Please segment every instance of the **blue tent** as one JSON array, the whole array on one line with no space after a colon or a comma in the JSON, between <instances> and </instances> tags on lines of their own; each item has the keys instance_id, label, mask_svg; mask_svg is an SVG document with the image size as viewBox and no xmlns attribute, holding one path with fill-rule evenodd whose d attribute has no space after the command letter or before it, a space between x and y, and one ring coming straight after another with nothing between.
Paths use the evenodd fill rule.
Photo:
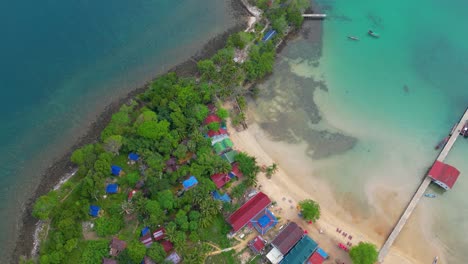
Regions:
<instances>
[{"instance_id":1,"label":"blue tent","mask_svg":"<svg viewBox=\"0 0 468 264\"><path fill-rule=\"evenodd\" d=\"M193 176L190 176L189 179L188 179L183 182L183 186L186 190L198 184L198 183L197 179Z\"/></svg>"},{"instance_id":2,"label":"blue tent","mask_svg":"<svg viewBox=\"0 0 468 264\"><path fill-rule=\"evenodd\" d=\"M225 195L220 195L218 191L214 191L212 194L214 199L217 200L219 200L223 202L231 202L231 199L227 193L223 194Z\"/></svg>"},{"instance_id":3,"label":"blue tent","mask_svg":"<svg viewBox=\"0 0 468 264\"><path fill-rule=\"evenodd\" d=\"M118 192L118 184L108 184L106 187L106 193L110 194L114 194Z\"/></svg>"},{"instance_id":4,"label":"blue tent","mask_svg":"<svg viewBox=\"0 0 468 264\"><path fill-rule=\"evenodd\" d=\"M135 153L130 153L128 156L128 158L132 161L138 161L139 157L139 155Z\"/></svg>"},{"instance_id":5,"label":"blue tent","mask_svg":"<svg viewBox=\"0 0 468 264\"><path fill-rule=\"evenodd\" d=\"M100 209L100 207L95 205L90 205L89 212L90 215L94 217L97 217L99 213Z\"/></svg>"},{"instance_id":6,"label":"blue tent","mask_svg":"<svg viewBox=\"0 0 468 264\"><path fill-rule=\"evenodd\" d=\"M116 165L112 165L111 168L111 173L116 176L119 176L121 171L122 171L122 167L121 169L120 167Z\"/></svg>"},{"instance_id":7,"label":"blue tent","mask_svg":"<svg viewBox=\"0 0 468 264\"><path fill-rule=\"evenodd\" d=\"M144 227L146 228L143 228L141 232L141 236L143 236L149 233L150 231L149 227Z\"/></svg>"},{"instance_id":8,"label":"blue tent","mask_svg":"<svg viewBox=\"0 0 468 264\"><path fill-rule=\"evenodd\" d=\"M262 39L263 42L265 42L271 39L276 33L276 31L275 30L271 30L267 32Z\"/></svg>"}]
</instances>

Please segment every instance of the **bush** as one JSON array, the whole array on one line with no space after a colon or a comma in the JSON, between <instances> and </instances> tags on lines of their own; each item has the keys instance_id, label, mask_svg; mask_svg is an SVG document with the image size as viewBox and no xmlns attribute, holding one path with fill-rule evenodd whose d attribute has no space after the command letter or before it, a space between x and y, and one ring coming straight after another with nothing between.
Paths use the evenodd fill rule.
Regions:
<instances>
[{"instance_id":1,"label":"bush","mask_svg":"<svg viewBox=\"0 0 468 264\"><path fill-rule=\"evenodd\" d=\"M320 216L320 208L319 204L312 200L309 199L307 200L302 201L298 204L300 205L302 214L304 219L309 221L310 220L315 222Z\"/></svg>"},{"instance_id":2,"label":"bush","mask_svg":"<svg viewBox=\"0 0 468 264\"><path fill-rule=\"evenodd\" d=\"M378 256L378 252L376 247L374 244L361 242L356 246L352 247L349 253L350 256L354 264L372 264L376 262L377 262Z\"/></svg>"},{"instance_id":3,"label":"bush","mask_svg":"<svg viewBox=\"0 0 468 264\"><path fill-rule=\"evenodd\" d=\"M124 222L121 216L122 215L114 215L110 217L104 217L98 218L95 222L95 227L94 227L97 234L102 237L104 236L116 234L124 225Z\"/></svg>"}]
</instances>

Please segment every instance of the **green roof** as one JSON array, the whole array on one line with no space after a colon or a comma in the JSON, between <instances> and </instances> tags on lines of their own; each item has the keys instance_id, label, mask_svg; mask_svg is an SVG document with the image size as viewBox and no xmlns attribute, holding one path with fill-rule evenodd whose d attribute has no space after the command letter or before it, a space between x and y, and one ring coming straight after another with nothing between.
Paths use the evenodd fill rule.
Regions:
<instances>
[{"instance_id":1,"label":"green roof","mask_svg":"<svg viewBox=\"0 0 468 264\"><path fill-rule=\"evenodd\" d=\"M233 146L233 142L228 138L227 138L223 140L223 143L226 148L232 148Z\"/></svg>"},{"instance_id":2,"label":"green roof","mask_svg":"<svg viewBox=\"0 0 468 264\"><path fill-rule=\"evenodd\" d=\"M306 234L289 252L284 258L281 263L282 264L297 264L306 263L307 260L317 248L318 244L308 236Z\"/></svg>"},{"instance_id":3,"label":"green roof","mask_svg":"<svg viewBox=\"0 0 468 264\"><path fill-rule=\"evenodd\" d=\"M217 143L213 145L213 147L215 151L218 155L223 152L226 148L221 142L217 142Z\"/></svg>"},{"instance_id":4,"label":"green roof","mask_svg":"<svg viewBox=\"0 0 468 264\"><path fill-rule=\"evenodd\" d=\"M222 159L223 158L229 162L232 163L235 161L235 157L237 156L237 151L231 150L232 151L227 152L222 155Z\"/></svg>"}]
</instances>

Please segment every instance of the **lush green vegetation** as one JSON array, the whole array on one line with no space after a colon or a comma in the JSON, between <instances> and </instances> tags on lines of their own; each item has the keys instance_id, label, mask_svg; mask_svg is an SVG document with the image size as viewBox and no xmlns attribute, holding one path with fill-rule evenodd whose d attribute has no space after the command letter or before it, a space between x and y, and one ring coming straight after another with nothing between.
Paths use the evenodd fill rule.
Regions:
<instances>
[{"instance_id":1,"label":"lush green vegetation","mask_svg":"<svg viewBox=\"0 0 468 264\"><path fill-rule=\"evenodd\" d=\"M378 258L378 252L376 247L374 244L361 242L359 244L351 248L349 254L354 264L372 264L377 262Z\"/></svg>"},{"instance_id":2,"label":"lush green vegetation","mask_svg":"<svg viewBox=\"0 0 468 264\"><path fill-rule=\"evenodd\" d=\"M167 236L186 263L202 263L211 248L202 242L209 241L223 248L229 247L231 242L226 236L230 229L223 217L238 208L238 204L223 204L211 198L211 191L217 189L209 177L215 173L231 171L230 163L214 154L210 140L204 137L208 129L216 130L222 125L216 122L206 126L202 123L210 112L208 104L217 104L220 99L236 99L241 112L231 117L234 124L241 122L245 118L242 112L246 106L244 84L262 79L273 70L276 41L258 42L261 37L259 33L238 32L230 36L224 49L220 49L212 58L198 61L198 75L191 78L180 78L174 73L169 73L153 81L146 91L131 102L122 106L102 132L99 141L82 147L73 152L71 160L78 168L76 175L57 191L52 191L38 199L34 206L33 215L49 224L48 231L41 245L39 263L99 263L103 257L108 257L110 239L115 236L126 241L128 246L118 257L119 263L139 263L145 255L158 262L162 262L166 254L158 242L147 248L139 241L140 232L145 226L153 230L161 226L165 227ZM258 4L262 7L273 28L281 34L290 26L299 27L303 21L300 12L306 7L306 0L272 1L272 5L260 0ZM239 153L236 158L245 179L228 190L234 199L242 197L248 187L257 185L256 175L260 170L255 159L244 153ZM183 190L180 183L193 174L198 180L198 186L188 190ZM221 263L236 263L232 252L226 252L213 259L222 258ZM105 186L110 183L118 183L119 193L106 195ZM90 205L97 205L102 209L98 218L93 218L88 214ZM111 175L111 165L119 165L125 173L118 177ZM229 117L229 111L217 106L216 114L223 120ZM138 153L141 159L135 164L128 162L127 155L132 152ZM240 51L247 55L244 63L238 63L234 59ZM85 222L92 222L94 227L91 231L82 227ZM133 190L137 190L131 200L126 197ZM268 172L273 174L276 168L271 167Z\"/></svg>"},{"instance_id":3,"label":"lush green vegetation","mask_svg":"<svg viewBox=\"0 0 468 264\"><path fill-rule=\"evenodd\" d=\"M308 199L309 200L304 200L299 203L300 209L301 207L301 212L304 219L310 221L315 221L320 218L320 208L319 204L312 200Z\"/></svg>"}]
</instances>

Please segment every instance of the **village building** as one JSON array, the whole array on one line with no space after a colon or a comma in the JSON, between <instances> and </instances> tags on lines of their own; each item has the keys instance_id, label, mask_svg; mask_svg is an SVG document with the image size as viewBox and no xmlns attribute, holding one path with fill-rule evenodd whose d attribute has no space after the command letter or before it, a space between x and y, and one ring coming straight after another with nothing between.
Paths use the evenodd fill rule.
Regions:
<instances>
[{"instance_id":1,"label":"village building","mask_svg":"<svg viewBox=\"0 0 468 264\"><path fill-rule=\"evenodd\" d=\"M256 254L260 254L263 250L265 248L266 242L261 236L258 236L253 239L254 240L249 241L249 243L248 244L252 251L256 253Z\"/></svg>"},{"instance_id":2,"label":"village building","mask_svg":"<svg viewBox=\"0 0 468 264\"><path fill-rule=\"evenodd\" d=\"M173 244L169 241L167 240L165 240L161 242L161 244L163 248L166 253L167 254L172 251L173 247L174 248Z\"/></svg>"},{"instance_id":3,"label":"village building","mask_svg":"<svg viewBox=\"0 0 468 264\"><path fill-rule=\"evenodd\" d=\"M94 205L90 205L89 211L89 215L91 215L93 217L98 217L101 209L100 208L99 206Z\"/></svg>"},{"instance_id":4,"label":"village building","mask_svg":"<svg viewBox=\"0 0 468 264\"><path fill-rule=\"evenodd\" d=\"M132 163L132 165L136 163L139 159L140 158L138 154L134 153L130 153L128 156L128 158L131 165Z\"/></svg>"},{"instance_id":5,"label":"village building","mask_svg":"<svg viewBox=\"0 0 468 264\"><path fill-rule=\"evenodd\" d=\"M145 256L141 264L156 264L150 257L146 256Z\"/></svg>"},{"instance_id":6,"label":"village building","mask_svg":"<svg viewBox=\"0 0 468 264\"><path fill-rule=\"evenodd\" d=\"M228 183L231 179L228 174L224 173L218 173L211 176L211 179L214 183L218 189L223 187L226 183Z\"/></svg>"},{"instance_id":7,"label":"village building","mask_svg":"<svg viewBox=\"0 0 468 264\"><path fill-rule=\"evenodd\" d=\"M456 169L456 168L452 166L436 160L430 170L428 174L428 175L432 180L435 183L446 190L452 189L460 173L460 171Z\"/></svg>"},{"instance_id":8,"label":"village building","mask_svg":"<svg viewBox=\"0 0 468 264\"><path fill-rule=\"evenodd\" d=\"M232 164L233 163L235 162L235 157L237 156L238 152L234 150L230 150L230 151L226 152L220 156L227 161Z\"/></svg>"},{"instance_id":9,"label":"village building","mask_svg":"<svg viewBox=\"0 0 468 264\"><path fill-rule=\"evenodd\" d=\"M116 165L112 165L111 168L111 174L115 176L120 176L124 173L123 172L122 168Z\"/></svg>"},{"instance_id":10,"label":"village building","mask_svg":"<svg viewBox=\"0 0 468 264\"><path fill-rule=\"evenodd\" d=\"M276 264L280 263L284 256L277 248L273 247L270 251L266 256L266 257L272 264Z\"/></svg>"},{"instance_id":11,"label":"village building","mask_svg":"<svg viewBox=\"0 0 468 264\"><path fill-rule=\"evenodd\" d=\"M171 253L165 260L165 261L170 262L174 264L179 264L181 261L182 260L180 256L175 252Z\"/></svg>"},{"instance_id":12,"label":"village building","mask_svg":"<svg viewBox=\"0 0 468 264\"><path fill-rule=\"evenodd\" d=\"M183 186L184 190L188 190L188 189L192 188L198 184L198 183L197 179L193 176L190 176L187 180L183 181Z\"/></svg>"},{"instance_id":13,"label":"village building","mask_svg":"<svg viewBox=\"0 0 468 264\"><path fill-rule=\"evenodd\" d=\"M111 242L110 245L110 250L109 254L114 257L118 256L127 246L127 243L115 237L114 237Z\"/></svg>"},{"instance_id":14,"label":"village building","mask_svg":"<svg viewBox=\"0 0 468 264\"><path fill-rule=\"evenodd\" d=\"M222 122L221 118L220 118L215 114L212 114L208 115L205 119L203 123L204 125L208 125L214 122L220 123Z\"/></svg>"},{"instance_id":15,"label":"village building","mask_svg":"<svg viewBox=\"0 0 468 264\"><path fill-rule=\"evenodd\" d=\"M230 196L226 193L225 192L222 196L218 191L213 191L215 192L212 192L213 199L228 203L232 201L231 200Z\"/></svg>"},{"instance_id":16,"label":"village building","mask_svg":"<svg viewBox=\"0 0 468 264\"><path fill-rule=\"evenodd\" d=\"M241 172L239 168L239 164L236 162L235 161L232 165L232 168L230 173L229 174L231 177L232 179L234 176L240 179L243 177L243 173Z\"/></svg>"},{"instance_id":17,"label":"village building","mask_svg":"<svg viewBox=\"0 0 468 264\"><path fill-rule=\"evenodd\" d=\"M142 229L140 237L140 242L144 244L146 247L150 247L153 242L152 237L152 235L149 228L147 227L146 227Z\"/></svg>"},{"instance_id":18,"label":"village building","mask_svg":"<svg viewBox=\"0 0 468 264\"><path fill-rule=\"evenodd\" d=\"M328 254L322 249L321 248L317 248L317 249L310 257L307 262L307 264L321 264L328 258Z\"/></svg>"},{"instance_id":19,"label":"village building","mask_svg":"<svg viewBox=\"0 0 468 264\"><path fill-rule=\"evenodd\" d=\"M158 241L164 238L165 238L166 235L165 230L162 226L161 228L159 228L153 232L153 236L156 241Z\"/></svg>"},{"instance_id":20,"label":"village building","mask_svg":"<svg viewBox=\"0 0 468 264\"><path fill-rule=\"evenodd\" d=\"M116 260L108 258L103 258L102 260L102 264L118 264L118 262Z\"/></svg>"},{"instance_id":21,"label":"village building","mask_svg":"<svg viewBox=\"0 0 468 264\"><path fill-rule=\"evenodd\" d=\"M304 235L304 230L300 227L294 222L290 222L274 239L271 243L273 247L271 251L267 254L267 258L271 263L276 264L280 262L284 257L296 244Z\"/></svg>"},{"instance_id":22,"label":"village building","mask_svg":"<svg viewBox=\"0 0 468 264\"><path fill-rule=\"evenodd\" d=\"M112 183L114 184L108 184L106 187L106 193L109 194L114 194L118 193L119 189L118 184Z\"/></svg>"},{"instance_id":23,"label":"village building","mask_svg":"<svg viewBox=\"0 0 468 264\"><path fill-rule=\"evenodd\" d=\"M295 245L283 259L281 262L283 264L305 264L309 258L317 248L318 244L312 239L308 236L303 236L301 240Z\"/></svg>"},{"instance_id":24,"label":"village building","mask_svg":"<svg viewBox=\"0 0 468 264\"><path fill-rule=\"evenodd\" d=\"M270 205L271 201L268 196L261 192L259 192L245 203L237 210L232 214L229 217L227 221L232 227L234 233L238 231L243 227L249 223L251 219L252 219L260 213L263 212L266 207Z\"/></svg>"},{"instance_id":25,"label":"village building","mask_svg":"<svg viewBox=\"0 0 468 264\"><path fill-rule=\"evenodd\" d=\"M255 216L255 217L250 220L251 225L262 235L266 234L268 231L278 223L277 219L271 211L266 208L265 208L260 212Z\"/></svg>"}]
</instances>

